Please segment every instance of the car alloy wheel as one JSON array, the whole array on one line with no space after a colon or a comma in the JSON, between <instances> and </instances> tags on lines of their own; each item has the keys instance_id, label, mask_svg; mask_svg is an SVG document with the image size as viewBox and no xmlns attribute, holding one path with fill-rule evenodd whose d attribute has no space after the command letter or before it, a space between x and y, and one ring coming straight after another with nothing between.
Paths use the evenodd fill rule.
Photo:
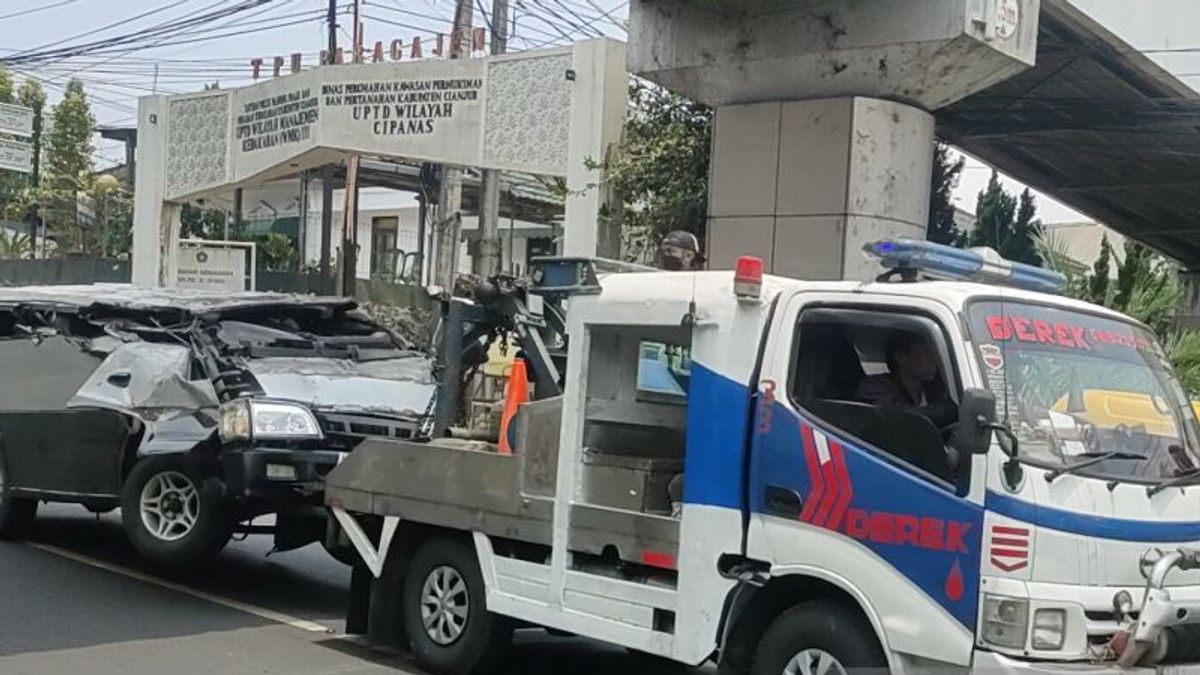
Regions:
<instances>
[{"instance_id":1,"label":"car alloy wheel","mask_svg":"<svg viewBox=\"0 0 1200 675\"><path fill-rule=\"evenodd\" d=\"M199 517L199 490L192 480L182 473L175 471L164 471L153 476L147 481L141 492L139 503L142 522L148 532L159 540L171 542L180 540L192 532Z\"/></svg>"}]
</instances>

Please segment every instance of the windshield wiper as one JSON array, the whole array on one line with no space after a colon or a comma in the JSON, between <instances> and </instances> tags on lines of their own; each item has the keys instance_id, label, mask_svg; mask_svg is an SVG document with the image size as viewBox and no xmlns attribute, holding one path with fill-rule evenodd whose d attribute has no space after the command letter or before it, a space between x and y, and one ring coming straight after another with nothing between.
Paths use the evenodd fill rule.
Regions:
<instances>
[{"instance_id":1,"label":"windshield wiper","mask_svg":"<svg viewBox=\"0 0 1200 675\"><path fill-rule=\"evenodd\" d=\"M1045 474L1045 478L1048 483L1052 483L1056 479L1061 476L1075 473L1080 470L1100 463L1112 459L1120 459L1143 460L1147 459L1147 456L1121 451L1112 451L1093 456L1089 456L1086 460L1052 470Z\"/></svg>"},{"instance_id":2,"label":"windshield wiper","mask_svg":"<svg viewBox=\"0 0 1200 675\"><path fill-rule=\"evenodd\" d=\"M1189 484L1200 478L1200 467L1194 467L1184 471L1175 477L1147 487L1147 496L1153 496L1162 491L1171 487Z\"/></svg>"}]
</instances>

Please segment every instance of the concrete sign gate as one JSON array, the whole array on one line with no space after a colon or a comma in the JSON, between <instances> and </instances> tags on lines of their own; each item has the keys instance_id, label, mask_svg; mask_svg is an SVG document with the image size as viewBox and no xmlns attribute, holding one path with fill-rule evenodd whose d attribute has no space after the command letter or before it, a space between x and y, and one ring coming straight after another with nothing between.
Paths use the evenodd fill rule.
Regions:
<instances>
[{"instance_id":1,"label":"concrete sign gate","mask_svg":"<svg viewBox=\"0 0 1200 675\"><path fill-rule=\"evenodd\" d=\"M627 104L627 78L623 43L602 39L577 43L571 47L473 59L326 66L240 88L171 96L147 96L139 100L133 280L139 286L173 286L176 275L181 203L210 194L276 179L334 162L350 154L398 158L564 177L567 187L564 253L595 255L600 197L596 172L587 168L587 158L601 158L609 144L618 140Z\"/></svg>"}]
</instances>

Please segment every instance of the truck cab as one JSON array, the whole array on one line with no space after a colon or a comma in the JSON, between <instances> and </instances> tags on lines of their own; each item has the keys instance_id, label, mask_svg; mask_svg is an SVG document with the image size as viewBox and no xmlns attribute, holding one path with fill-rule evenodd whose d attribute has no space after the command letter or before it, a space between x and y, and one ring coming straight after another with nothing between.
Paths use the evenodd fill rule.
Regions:
<instances>
[{"instance_id":1,"label":"truck cab","mask_svg":"<svg viewBox=\"0 0 1200 675\"><path fill-rule=\"evenodd\" d=\"M462 641L500 642L516 621L586 635L690 665L716 659L725 673L843 672L870 667L902 672L941 668L1033 672L1088 671L1200 662L1192 618L1200 607L1200 518L1197 418L1149 329L1117 313L1047 293L1054 276L986 256L918 242L890 242L874 251L891 271L875 282L820 282L761 276L751 260L736 272L612 274L598 279L596 291L570 297L561 391L521 407L513 456L499 455L488 443L368 441L328 476L328 501L376 579L371 601L392 602L407 619L397 633L428 667L447 672L475 672ZM1149 398L1158 415L1151 424L1130 424L1063 403L1095 388ZM464 605L423 596L435 570L454 565L445 551L454 538L472 554L462 566ZM464 606L485 607L487 639L462 632L449 642L443 629ZM919 383L902 370L902 351L922 350ZM442 551L444 564L429 564L429 546ZM927 274L955 280L916 280Z\"/></svg>"}]
</instances>

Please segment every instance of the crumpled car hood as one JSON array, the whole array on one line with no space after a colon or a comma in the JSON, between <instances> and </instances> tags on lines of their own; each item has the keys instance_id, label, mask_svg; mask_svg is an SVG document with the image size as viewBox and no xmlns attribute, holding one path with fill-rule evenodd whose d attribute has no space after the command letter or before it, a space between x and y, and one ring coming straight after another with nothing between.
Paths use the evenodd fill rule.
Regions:
<instances>
[{"instance_id":1,"label":"crumpled car hood","mask_svg":"<svg viewBox=\"0 0 1200 675\"><path fill-rule=\"evenodd\" d=\"M255 359L248 362L249 369L259 383L267 397L285 399L303 403L318 411L327 410L342 413L379 414L416 418L424 414L436 389L432 374L432 361L424 356L415 355L392 359L358 362L349 360L314 357L278 357Z\"/></svg>"}]
</instances>

